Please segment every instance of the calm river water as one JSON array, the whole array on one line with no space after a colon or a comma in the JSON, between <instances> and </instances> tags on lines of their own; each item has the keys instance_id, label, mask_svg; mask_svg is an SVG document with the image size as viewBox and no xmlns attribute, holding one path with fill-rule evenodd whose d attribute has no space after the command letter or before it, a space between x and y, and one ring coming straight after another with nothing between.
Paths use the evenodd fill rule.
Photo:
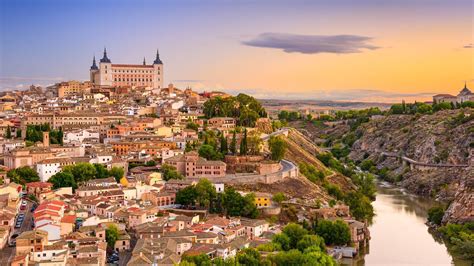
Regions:
<instances>
[{"instance_id":1,"label":"calm river water","mask_svg":"<svg viewBox=\"0 0 474 266\"><path fill-rule=\"evenodd\" d=\"M404 192L398 188L389 185L385 183L378 183L378 190L376 200L373 204L376 214L374 218L373 223L369 228L371 233L371 238L368 253L362 258L357 261L352 261L352 265L452 265L453 260L446 247L443 243L437 242L428 231L428 227L425 224L428 209L433 206L433 202ZM456 262L456 265L464 265L466 264Z\"/></svg>"}]
</instances>

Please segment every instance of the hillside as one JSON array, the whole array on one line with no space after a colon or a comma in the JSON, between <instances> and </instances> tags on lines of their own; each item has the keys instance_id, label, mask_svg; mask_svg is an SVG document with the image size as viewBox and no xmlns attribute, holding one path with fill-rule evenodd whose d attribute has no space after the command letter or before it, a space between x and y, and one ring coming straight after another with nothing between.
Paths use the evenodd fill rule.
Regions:
<instances>
[{"instance_id":1,"label":"hillside","mask_svg":"<svg viewBox=\"0 0 474 266\"><path fill-rule=\"evenodd\" d=\"M295 129L291 129L287 137L283 137L287 144L287 150L284 158L297 164L304 163L312 165L318 170L326 174L326 180L330 183L335 184L345 191L355 190L355 186L350 179L329 169L315 157L321 150L302 134ZM325 188L308 180L306 177L301 174L295 178L290 178L271 184L261 184L261 183L249 185L232 185L238 189L245 191L253 191L273 193L282 192L294 198L303 200L305 203L310 204L318 200L325 204L334 198L328 194Z\"/></svg>"},{"instance_id":2,"label":"hillside","mask_svg":"<svg viewBox=\"0 0 474 266\"><path fill-rule=\"evenodd\" d=\"M451 203L451 206L445 217L445 221L461 222L474 219L473 193L474 161L474 113L472 109L442 111L429 115L391 115L375 119L363 124L357 129L362 136L353 144L349 158L355 161L372 160L378 169L385 168L389 170L386 178L398 183L410 191L419 195L432 197L446 203ZM430 167L430 169L412 169L398 158L384 156L382 152L402 155L418 162L435 166L440 165L471 165L471 167L456 168L448 167Z\"/></svg>"}]
</instances>

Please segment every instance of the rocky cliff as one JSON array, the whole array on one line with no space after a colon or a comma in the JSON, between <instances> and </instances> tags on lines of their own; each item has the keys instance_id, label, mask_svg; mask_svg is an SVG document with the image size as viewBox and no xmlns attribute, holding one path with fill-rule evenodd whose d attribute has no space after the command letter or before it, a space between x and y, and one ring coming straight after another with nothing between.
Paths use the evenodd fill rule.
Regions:
<instances>
[{"instance_id":1,"label":"rocky cliff","mask_svg":"<svg viewBox=\"0 0 474 266\"><path fill-rule=\"evenodd\" d=\"M443 221L461 222L474 219L473 211L474 173L474 110L466 108L462 110L454 110L442 111L429 115L391 115L374 119L362 125L357 129L362 136L353 144L349 158L356 161L372 160L378 169L388 168L388 178L418 195L433 197L450 205ZM470 165L470 167L454 167L460 165ZM409 159L416 163L410 163Z\"/></svg>"}]
</instances>

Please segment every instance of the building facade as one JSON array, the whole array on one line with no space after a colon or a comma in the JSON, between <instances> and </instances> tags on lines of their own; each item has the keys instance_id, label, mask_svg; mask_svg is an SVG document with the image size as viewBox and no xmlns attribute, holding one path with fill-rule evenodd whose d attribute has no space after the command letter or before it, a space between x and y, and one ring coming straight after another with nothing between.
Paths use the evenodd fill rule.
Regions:
<instances>
[{"instance_id":1,"label":"building facade","mask_svg":"<svg viewBox=\"0 0 474 266\"><path fill-rule=\"evenodd\" d=\"M452 95L448 94L438 94L433 96L433 102L438 103L448 102L449 103L463 103L469 101L474 101L474 93L473 93L467 88L467 84L466 83L463 89L461 89L461 90L457 96Z\"/></svg>"},{"instance_id":2,"label":"building facade","mask_svg":"<svg viewBox=\"0 0 474 266\"><path fill-rule=\"evenodd\" d=\"M94 56L93 63L90 69L90 80L95 86L112 87L140 87L163 88L163 63L159 57L159 53L157 50L156 58L152 65L147 65L144 58L143 64L112 64L110 59L108 58L106 49L104 49L103 58L99 60L99 65L98 67Z\"/></svg>"}]
</instances>

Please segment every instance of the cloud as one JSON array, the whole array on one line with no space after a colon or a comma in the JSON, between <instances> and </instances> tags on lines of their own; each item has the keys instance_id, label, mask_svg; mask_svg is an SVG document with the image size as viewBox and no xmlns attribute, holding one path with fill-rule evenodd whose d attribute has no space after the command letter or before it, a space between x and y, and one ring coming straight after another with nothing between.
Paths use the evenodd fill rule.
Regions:
<instances>
[{"instance_id":1,"label":"cloud","mask_svg":"<svg viewBox=\"0 0 474 266\"><path fill-rule=\"evenodd\" d=\"M464 44L463 48L474 48L474 44L470 43L465 45Z\"/></svg>"},{"instance_id":2,"label":"cloud","mask_svg":"<svg viewBox=\"0 0 474 266\"><path fill-rule=\"evenodd\" d=\"M303 35L283 33L262 33L253 39L246 41L242 41L242 44L249 46L271 48L280 49L288 53L294 53L294 52L306 54L329 53L343 54L350 53L360 53L366 50L374 50L380 48L380 47L368 43L373 39L371 37L355 35Z\"/></svg>"}]
</instances>

